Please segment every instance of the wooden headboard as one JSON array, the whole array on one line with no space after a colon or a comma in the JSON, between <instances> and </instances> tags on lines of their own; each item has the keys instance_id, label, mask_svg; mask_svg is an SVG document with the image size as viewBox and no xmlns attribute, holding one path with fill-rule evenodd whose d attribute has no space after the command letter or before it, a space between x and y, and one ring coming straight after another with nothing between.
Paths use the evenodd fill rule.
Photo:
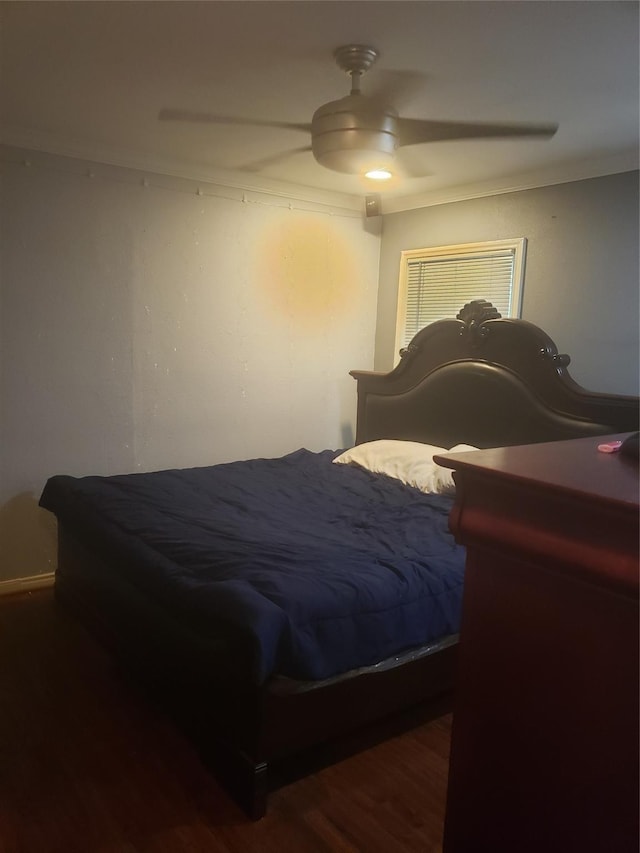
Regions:
<instances>
[{"instance_id":1,"label":"wooden headboard","mask_svg":"<svg viewBox=\"0 0 640 853\"><path fill-rule=\"evenodd\" d=\"M637 397L591 392L578 385L567 372L570 356L559 353L553 340L538 327L524 320L502 318L490 303L479 300L466 304L456 318L434 322L419 332L403 352L400 363L390 372L351 371L358 384L357 443L386 438L419 441L449 448L460 442L483 448L531 443L638 430L639 402Z\"/></svg>"}]
</instances>

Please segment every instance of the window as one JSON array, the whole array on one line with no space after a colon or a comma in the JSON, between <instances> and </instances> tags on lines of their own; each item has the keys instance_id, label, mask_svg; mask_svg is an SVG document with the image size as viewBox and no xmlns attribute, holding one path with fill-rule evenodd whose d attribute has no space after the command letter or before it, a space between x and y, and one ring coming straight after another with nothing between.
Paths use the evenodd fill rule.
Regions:
<instances>
[{"instance_id":1,"label":"window","mask_svg":"<svg viewBox=\"0 0 640 853\"><path fill-rule=\"evenodd\" d=\"M408 344L418 331L431 322L454 317L467 302L476 299L484 299L492 303L503 317L519 317L521 312L521 300L526 242L525 238L402 251L401 256L398 309L396 332L396 353Z\"/></svg>"}]
</instances>

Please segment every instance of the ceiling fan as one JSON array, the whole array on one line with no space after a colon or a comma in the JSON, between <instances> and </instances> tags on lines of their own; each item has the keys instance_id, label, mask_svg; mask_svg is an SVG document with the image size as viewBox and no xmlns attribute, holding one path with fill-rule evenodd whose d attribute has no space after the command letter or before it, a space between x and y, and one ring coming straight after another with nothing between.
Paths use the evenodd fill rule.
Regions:
<instances>
[{"instance_id":1,"label":"ceiling fan","mask_svg":"<svg viewBox=\"0 0 640 853\"><path fill-rule=\"evenodd\" d=\"M400 93L397 85L385 93L363 94L360 89L361 78L380 56L374 47L349 43L334 50L335 61L351 78L352 87L349 95L322 105L315 112L310 123L299 123L231 117L178 109L162 109L158 115L161 120L264 126L301 131L311 135L311 144L289 150L254 163L247 169L256 170L298 152L311 151L318 164L335 171L381 178L390 177L400 160L400 171L413 178L426 173L412 168L403 155L404 147L439 141L485 138L526 137L551 138L558 128L558 124L512 124L442 121L401 117L391 103Z\"/></svg>"}]
</instances>

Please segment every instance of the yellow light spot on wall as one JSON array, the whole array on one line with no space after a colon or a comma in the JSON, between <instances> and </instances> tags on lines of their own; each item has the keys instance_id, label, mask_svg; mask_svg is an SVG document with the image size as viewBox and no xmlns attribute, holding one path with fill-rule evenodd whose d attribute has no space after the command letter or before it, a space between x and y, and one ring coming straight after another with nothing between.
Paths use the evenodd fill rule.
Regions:
<instances>
[{"instance_id":1,"label":"yellow light spot on wall","mask_svg":"<svg viewBox=\"0 0 640 853\"><path fill-rule=\"evenodd\" d=\"M350 308L358 288L358 266L355 255L344 236L338 232L327 217L310 215L308 219L290 220L269 228L258 248L256 263L257 289L263 293L267 304L280 315L309 330L326 328L328 320Z\"/></svg>"}]
</instances>

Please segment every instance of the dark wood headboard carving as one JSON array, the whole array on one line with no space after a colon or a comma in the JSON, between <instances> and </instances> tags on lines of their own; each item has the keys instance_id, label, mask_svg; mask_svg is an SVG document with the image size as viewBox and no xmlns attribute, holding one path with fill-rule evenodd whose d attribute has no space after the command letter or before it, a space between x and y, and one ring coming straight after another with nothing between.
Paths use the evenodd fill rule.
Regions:
<instances>
[{"instance_id":1,"label":"dark wood headboard carving","mask_svg":"<svg viewBox=\"0 0 640 853\"><path fill-rule=\"evenodd\" d=\"M512 445L637 430L639 417L638 397L590 392L577 384L568 373L569 355L559 353L554 341L538 327L526 321L501 317L490 302L476 301L465 305L456 318L434 322L420 331L405 349L398 365L391 372L350 371L358 383L358 425L356 439L358 443L379 438L402 438L448 447L462 442L481 447Z\"/></svg>"},{"instance_id":2,"label":"dark wood headboard carving","mask_svg":"<svg viewBox=\"0 0 640 853\"><path fill-rule=\"evenodd\" d=\"M461 335L469 335L471 340L471 345L478 348L486 339L491 327L485 322L494 319L501 319L501 315L490 302L483 300L475 300L465 305L457 315L457 319L463 321L464 325L460 332Z\"/></svg>"}]
</instances>

